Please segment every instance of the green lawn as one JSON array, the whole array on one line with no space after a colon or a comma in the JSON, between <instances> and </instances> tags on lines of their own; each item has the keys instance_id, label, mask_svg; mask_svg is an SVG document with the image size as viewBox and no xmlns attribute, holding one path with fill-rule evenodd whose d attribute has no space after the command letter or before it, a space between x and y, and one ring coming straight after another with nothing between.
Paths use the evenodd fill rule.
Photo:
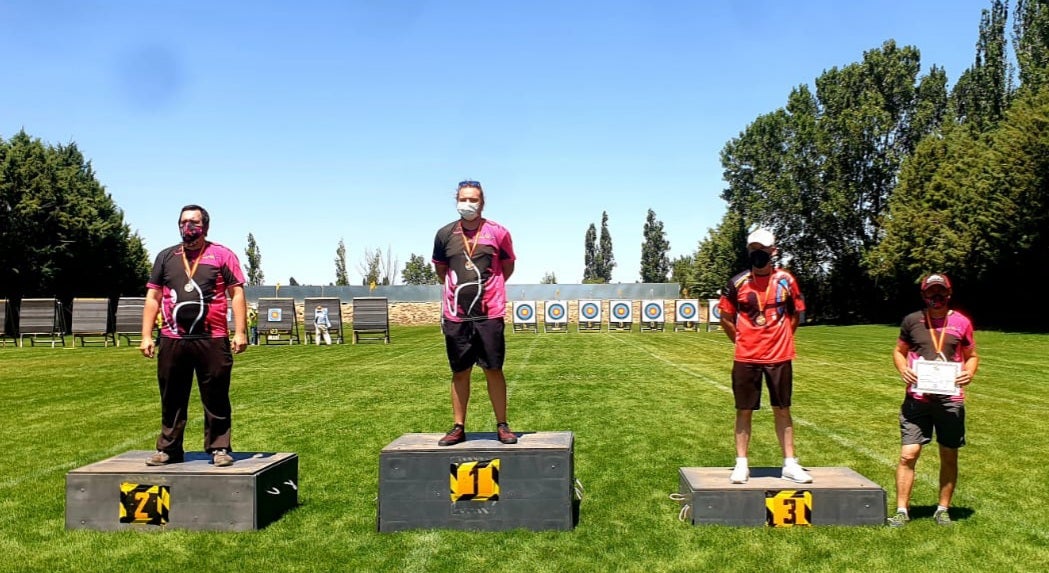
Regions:
<instances>
[{"instance_id":1,"label":"green lawn","mask_svg":"<svg viewBox=\"0 0 1049 573\"><path fill-rule=\"evenodd\" d=\"M1049 571L1048 447L1043 441L1049 410L1043 363L1049 352L1049 335L977 332L983 363L968 398L968 446L962 449L953 528L939 528L925 517L898 531L883 527L743 528L690 526L677 520L678 504L667 497L677 490L679 466L731 466L733 413L729 380L732 347L722 333L507 334L511 424L519 431L573 431L576 438L576 476L587 490L575 531L480 533L437 530L380 534L375 531L379 451L405 432L442 432L451 425L447 364L438 327L394 327L391 345L254 347L237 359L233 375L234 449L296 452L300 457L300 506L264 530L250 533L65 531L63 482L67 471L133 449L151 449L160 420L154 365L132 348L0 348L0 571L449 571L798 571ZM794 412L799 456L806 466L848 466L883 486L894 508L893 474L898 448L897 412L903 393L890 356L898 329L886 326L820 327L799 330ZM781 460L768 408L755 415L752 466L778 465ZM931 447L920 462L914 496L915 514L928 516L936 500L938 461ZM474 432L495 430L481 375L476 375L468 428ZM194 391L186 442L200 449L202 408Z\"/></svg>"}]
</instances>

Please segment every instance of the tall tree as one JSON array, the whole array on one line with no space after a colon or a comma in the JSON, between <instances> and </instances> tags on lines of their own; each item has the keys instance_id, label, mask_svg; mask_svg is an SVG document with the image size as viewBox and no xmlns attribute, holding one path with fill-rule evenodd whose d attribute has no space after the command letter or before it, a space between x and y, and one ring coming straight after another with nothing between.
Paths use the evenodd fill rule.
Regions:
<instances>
[{"instance_id":1,"label":"tall tree","mask_svg":"<svg viewBox=\"0 0 1049 573\"><path fill-rule=\"evenodd\" d=\"M644 239L641 250L641 265L640 274L641 282L648 283L661 283L667 281L667 276L670 271L670 262L667 254L670 246L665 234L663 221L657 220L654 210L648 209L646 220L643 230Z\"/></svg>"},{"instance_id":2,"label":"tall tree","mask_svg":"<svg viewBox=\"0 0 1049 573\"><path fill-rule=\"evenodd\" d=\"M143 294L150 270L150 260L141 238L124 222L124 215L96 177L92 167L75 144L51 146L31 137L22 130L7 141L0 137L0 297L19 299L26 296L54 296L64 301L80 296L112 297Z\"/></svg>"},{"instance_id":3,"label":"tall tree","mask_svg":"<svg viewBox=\"0 0 1049 573\"><path fill-rule=\"evenodd\" d=\"M616 264L613 252L612 238L608 229L608 217L607 212L603 211L601 225L600 240L596 262L597 277L605 283L611 283L612 279L612 272Z\"/></svg>"},{"instance_id":4,"label":"tall tree","mask_svg":"<svg viewBox=\"0 0 1049 573\"><path fill-rule=\"evenodd\" d=\"M346 263L346 250L344 240L340 238L336 252L335 262L336 278L335 286L348 286L349 282Z\"/></svg>"},{"instance_id":5,"label":"tall tree","mask_svg":"<svg viewBox=\"0 0 1049 573\"><path fill-rule=\"evenodd\" d=\"M598 273L597 231L595 226L592 222L588 228L585 235L584 250L584 265L583 284L601 282Z\"/></svg>"},{"instance_id":6,"label":"tall tree","mask_svg":"<svg viewBox=\"0 0 1049 573\"><path fill-rule=\"evenodd\" d=\"M540 284L557 284L557 279L555 273L550 272L545 273L540 282Z\"/></svg>"},{"instance_id":7,"label":"tall tree","mask_svg":"<svg viewBox=\"0 0 1049 573\"><path fill-rule=\"evenodd\" d=\"M391 249L388 247L384 258L381 249L366 249L359 265L359 269L363 278L363 284L368 286L375 285L389 286L395 283L395 277L397 272L398 262L391 254Z\"/></svg>"},{"instance_id":8,"label":"tall tree","mask_svg":"<svg viewBox=\"0 0 1049 573\"><path fill-rule=\"evenodd\" d=\"M289 279L288 286L300 286L297 280L292 276Z\"/></svg>"},{"instance_id":9,"label":"tall tree","mask_svg":"<svg viewBox=\"0 0 1049 573\"><path fill-rule=\"evenodd\" d=\"M1037 92L1049 83L1049 0L1017 0L1014 12L1014 48L1019 71L1020 88L1030 92Z\"/></svg>"},{"instance_id":10,"label":"tall tree","mask_svg":"<svg viewBox=\"0 0 1049 573\"><path fill-rule=\"evenodd\" d=\"M247 284L255 286L264 284L264 274L261 267L261 252L252 233L249 232L247 239L246 256L247 260L246 269L246 274Z\"/></svg>"},{"instance_id":11,"label":"tall tree","mask_svg":"<svg viewBox=\"0 0 1049 573\"><path fill-rule=\"evenodd\" d=\"M960 76L952 91L952 106L957 120L970 126L977 131L985 131L998 123L1003 116L1013 91L1011 67L1007 60L1006 25L1008 10L1005 0L992 0L991 10L983 9L980 23L974 64Z\"/></svg>"},{"instance_id":12,"label":"tall tree","mask_svg":"<svg viewBox=\"0 0 1049 573\"><path fill-rule=\"evenodd\" d=\"M423 256L412 253L405 265L401 274L403 283L407 285L427 285L438 284L438 278L436 272L432 266Z\"/></svg>"}]
</instances>

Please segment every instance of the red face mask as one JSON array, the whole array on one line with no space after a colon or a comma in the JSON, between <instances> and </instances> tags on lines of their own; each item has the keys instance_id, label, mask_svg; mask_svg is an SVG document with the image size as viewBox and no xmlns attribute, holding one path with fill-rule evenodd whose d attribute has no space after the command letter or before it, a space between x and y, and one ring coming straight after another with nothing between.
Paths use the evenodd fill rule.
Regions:
<instances>
[{"instance_id":1,"label":"red face mask","mask_svg":"<svg viewBox=\"0 0 1049 573\"><path fill-rule=\"evenodd\" d=\"M203 227L197 225L192 222L186 222L180 226L181 237L186 244L192 243L204 235L204 231Z\"/></svg>"}]
</instances>

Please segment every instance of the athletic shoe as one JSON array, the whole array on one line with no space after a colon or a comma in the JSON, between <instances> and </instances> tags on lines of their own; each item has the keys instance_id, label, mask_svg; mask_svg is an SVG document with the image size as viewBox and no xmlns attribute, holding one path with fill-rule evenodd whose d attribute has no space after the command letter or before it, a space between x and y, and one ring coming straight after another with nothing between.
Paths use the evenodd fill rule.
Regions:
<instances>
[{"instance_id":1,"label":"athletic shoe","mask_svg":"<svg viewBox=\"0 0 1049 573\"><path fill-rule=\"evenodd\" d=\"M498 440L504 444L515 444L519 441L517 437L511 430L507 422L497 423Z\"/></svg>"},{"instance_id":2,"label":"athletic shoe","mask_svg":"<svg viewBox=\"0 0 1049 573\"><path fill-rule=\"evenodd\" d=\"M438 446L451 446L466 441L466 436L464 426L457 424L438 442Z\"/></svg>"},{"instance_id":3,"label":"athletic shoe","mask_svg":"<svg viewBox=\"0 0 1049 573\"><path fill-rule=\"evenodd\" d=\"M797 483L812 483L812 478L800 465L794 464L783 466L781 473L781 478L790 481Z\"/></svg>"},{"instance_id":4,"label":"athletic shoe","mask_svg":"<svg viewBox=\"0 0 1049 573\"><path fill-rule=\"evenodd\" d=\"M232 465L234 461L231 455L224 449L221 449L212 451L212 462L215 467L224 467Z\"/></svg>"},{"instance_id":5,"label":"athletic shoe","mask_svg":"<svg viewBox=\"0 0 1049 573\"><path fill-rule=\"evenodd\" d=\"M747 482L749 478L749 467L746 465L736 465L730 475L730 483L737 484L742 484Z\"/></svg>"},{"instance_id":6,"label":"athletic shoe","mask_svg":"<svg viewBox=\"0 0 1049 573\"><path fill-rule=\"evenodd\" d=\"M180 463L184 460L182 455L172 455L167 452L161 451L157 451L144 461L147 466L161 466L176 463Z\"/></svg>"},{"instance_id":7,"label":"athletic shoe","mask_svg":"<svg viewBox=\"0 0 1049 573\"><path fill-rule=\"evenodd\" d=\"M953 523L949 515L947 510L938 510L934 513L933 518L937 525L944 526L951 526Z\"/></svg>"},{"instance_id":8,"label":"athletic shoe","mask_svg":"<svg viewBox=\"0 0 1049 573\"><path fill-rule=\"evenodd\" d=\"M898 511L896 514L886 520L889 527L898 528L905 526L909 520L908 514L902 511Z\"/></svg>"}]
</instances>

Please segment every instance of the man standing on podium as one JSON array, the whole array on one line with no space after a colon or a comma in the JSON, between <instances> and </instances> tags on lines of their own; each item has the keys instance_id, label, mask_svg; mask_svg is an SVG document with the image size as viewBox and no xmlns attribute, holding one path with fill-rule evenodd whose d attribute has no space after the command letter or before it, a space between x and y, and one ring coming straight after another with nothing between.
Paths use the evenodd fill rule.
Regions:
<instances>
[{"instance_id":1,"label":"man standing on podium","mask_svg":"<svg viewBox=\"0 0 1049 573\"><path fill-rule=\"evenodd\" d=\"M243 286L245 279L236 255L228 248L206 240L210 220L208 212L197 204L182 207L178 223L183 243L162 250L157 256L148 282L142 322L141 354L148 358L158 357L157 370L162 412L162 430L156 442L157 451L144 462L149 466L159 466L182 462L184 458L183 441L193 377L195 372L204 409L204 447L217 467L229 466L234 462L231 452L231 407L229 392L234 353L242 353L247 347L247 307ZM227 317L227 292L231 298L235 329L232 342L228 334ZM159 312L162 319L158 349L154 345L152 331Z\"/></svg>"},{"instance_id":2,"label":"man standing on podium","mask_svg":"<svg viewBox=\"0 0 1049 573\"><path fill-rule=\"evenodd\" d=\"M437 230L432 258L438 278L443 285L442 306L442 331L445 337L447 355L452 372L451 394L454 420L453 428L438 442L438 446L449 446L466 441L465 423L474 363L480 365L486 377L488 392L497 422L497 434L499 441L505 444L518 443L507 422L507 393L505 377L502 370L505 354L504 321L506 302L505 282L513 273L516 259L509 230L483 217L484 195L480 182L466 180L458 184L456 194L457 208L460 218Z\"/></svg>"},{"instance_id":3,"label":"man standing on podium","mask_svg":"<svg viewBox=\"0 0 1049 573\"><path fill-rule=\"evenodd\" d=\"M775 429L784 457L781 478L798 483L812 483L812 478L800 465L795 455L793 426L790 410L792 394L792 361L795 357L794 334L805 306L795 278L787 271L775 268L771 257L777 253L774 235L767 229L759 228L748 235L747 248L751 268L732 277L724 290L719 302L722 328L735 346L732 385L736 410L735 431L736 463L730 475L730 483L745 484L749 478L748 450L751 434L753 411L760 407L762 380L767 383L775 423Z\"/></svg>"}]
</instances>

